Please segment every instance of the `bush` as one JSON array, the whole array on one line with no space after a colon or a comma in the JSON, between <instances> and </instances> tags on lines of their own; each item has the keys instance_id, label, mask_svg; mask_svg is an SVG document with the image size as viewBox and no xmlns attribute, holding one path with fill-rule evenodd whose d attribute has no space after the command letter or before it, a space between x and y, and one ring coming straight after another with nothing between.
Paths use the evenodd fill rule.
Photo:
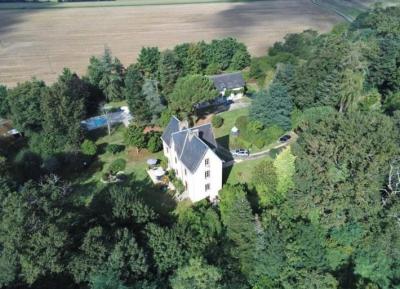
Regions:
<instances>
[{"instance_id":1,"label":"bush","mask_svg":"<svg viewBox=\"0 0 400 289\"><path fill-rule=\"evenodd\" d=\"M155 132L151 132L147 134L148 139L147 144L147 148L150 152L154 153L160 151L162 148L161 133Z\"/></svg>"},{"instance_id":2,"label":"bush","mask_svg":"<svg viewBox=\"0 0 400 289\"><path fill-rule=\"evenodd\" d=\"M259 149L263 148L265 144L265 140L264 142L263 138L256 138L253 143L254 143L255 146Z\"/></svg>"},{"instance_id":3,"label":"bush","mask_svg":"<svg viewBox=\"0 0 400 289\"><path fill-rule=\"evenodd\" d=\"M272 126L271 126L264 130L264 138L265 144L270 144L277 141L279 138L279 137L283 135L285 131L283 129L276 125Z\"/></svg>"},{"instance_id":4,"label":"bush","mask_svg":"<svg viewBox=\"0 0 400 289\"><path fill-rule=\"evenodd\" d=\"M248 130L250 133L254 133L256 134L260 132L264 129L264 125L259 121L255 120L254 121L250 121L248 124Z\"/></svg>"},{"instance_id":5,"label":"bush","mask_svg":"<svg viewBox=\"0 0 400 289\"><path fill-rule=\"evenodd\" d=\"M109 171L113 173L114 174L125 169L126 165L126 161L123 159L120 158L115 160L110 164L109 169Z\"/></svg>"},{"instance_id":6,"label":"bush","mask_svg":"<svg viewBox=\"0 0 400 289\"><path fill-rule=\"evenodd\" d=\"M237 118L235 122L235 126L241 131L242 130L246 131L248 122L248 120L247 116L241 116Z\"/></svg>"},{"instance_id":7,"label":"bush","mask_svg":"<svg viewBox=\"0 0 400 289\"><path fill-rule=\"evenodd\" d=\"M216 128L220 128L223 124L224 123L224 119L220 116L216 115L214 115L211 122L212 122L212 126Z\"/></svg>"},{"instance_id":8,"label":"bush","mask_svg":"<svg viewBox=\"0 0 400 289\"><path fill-rule=\"evenodd\" d=\"M114 144L108 144L106 148L106 150L107 152L112 154L116 154L125 150L125 146L124 145Z\"/></svg>"},{"instance_id":9,"label":"bush","mask_svg":"<svg viewBox=\"0 0 400 289\"><path fill-rule=\"evenodd\" d=\"M97 146L93 141L86 139L81 145L81 150L84 155L93 156L97 153Z\"/></svg>"}]
</instances>

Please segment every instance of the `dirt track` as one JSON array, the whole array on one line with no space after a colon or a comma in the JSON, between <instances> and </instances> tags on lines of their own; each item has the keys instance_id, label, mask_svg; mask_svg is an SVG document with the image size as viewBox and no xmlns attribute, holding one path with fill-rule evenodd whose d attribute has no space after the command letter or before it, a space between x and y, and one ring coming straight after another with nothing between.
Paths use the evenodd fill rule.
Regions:
<instances>
[{"instance_id":1,"label":"dirt track","mask_svg":"<svg viewBox=\"0 0 400 289\"><path fill-rule=\"evenodd\" d=\"M311 28L323 31L329 30L333 24L342 19L311 4L310 0L273 0L262 2L201 4L131 7L83 8L32 10L0 10L0 82L11 86L35 76L48 82L54 81L63 67L68 67L81 74L85 72L90 56L101 54L106 44L125 65L133 63L142 46L158 46L162 49L169 48L178 43L212 39L229 36L234 36L245 42L253 55L262 55L269 46L289 32L297 32Z\"/></svg>"}]
</instances>

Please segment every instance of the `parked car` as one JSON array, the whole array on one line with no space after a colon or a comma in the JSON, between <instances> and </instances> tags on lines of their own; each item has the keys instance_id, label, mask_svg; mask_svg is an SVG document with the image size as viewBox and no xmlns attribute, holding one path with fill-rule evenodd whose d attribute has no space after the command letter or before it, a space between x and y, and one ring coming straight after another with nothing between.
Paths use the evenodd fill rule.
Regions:
<instances>
[{"instance_id":1,"label":"parked car","mask_svg":"<svg viewBox=\"0 0 400 289\"><path fill-rule=\"evenodd\" d=\"M283 143L288 141L292 138L291 137L290 135L285 135L279 138L279 142Z\"/></svg>"},{"instance_id":2,"label":"parked car","mask_svg":"<svg viewBox=\"0 0 400 289\"><path fill-rule=\"evenodd\" d=\"M232 150L231 152L233 156L244 157L245 157L249 156L250 152L249 154L249 150L245 149L235 149L237 150Z\"/></svg>"}]
</instances>

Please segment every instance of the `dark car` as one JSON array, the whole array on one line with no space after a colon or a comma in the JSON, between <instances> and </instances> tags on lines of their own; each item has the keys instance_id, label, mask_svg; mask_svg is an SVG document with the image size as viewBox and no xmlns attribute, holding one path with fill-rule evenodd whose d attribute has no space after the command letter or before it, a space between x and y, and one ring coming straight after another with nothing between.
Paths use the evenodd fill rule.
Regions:
<instances>
[{"instance_id":1,"label":"dark car","mask_svg":"<svg viewBox=\"0 0 400 289\"><path fill-rule=\"evenodd\" d=\"M291 138L291 136L289 135L286 135L282 136L280 139L279 137L279 142L283 142L281 143L289 141Z\"/></svg>"},{"instance_id":2,"label":"dark car","mask_svg":"<svg viewBox=\"0 0 400 289\"><path fill-rule=\"evenodd\" d=\"M237 149L230 152L233 154L231 155L236 156L247 156L245 157L249 156L250 152L249 154L249 150L245 149Z\"/></svg>"}]
</instances>

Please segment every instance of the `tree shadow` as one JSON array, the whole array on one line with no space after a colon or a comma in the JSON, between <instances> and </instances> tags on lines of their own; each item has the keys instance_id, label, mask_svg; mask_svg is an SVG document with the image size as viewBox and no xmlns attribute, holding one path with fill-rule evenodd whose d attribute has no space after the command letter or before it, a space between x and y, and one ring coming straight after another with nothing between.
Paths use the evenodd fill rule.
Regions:
<instances>
[{"instance_id":1,"label":"tree shadow","mask_svg":"<svg viewBox=\"0 0 400 289\"><path fill-rule=\"evenodd\" d=\"M326 26L330 26L341 20L336 14L328 12L322 8L314 5L309 1L299 1L300 3L275 0L267 1L243 1L231 6L227 9L220 12L212 20L213 29L224 31L229 31L231 36L239 37L248 35L250 31L254 28L261 30L265 29L266 33L270 29L271 25L275 25L283 33L296 32L296 23L302 26L307 26L314 27L319 25ZM321 16L324 16L324 21L321 21Z\"/></svg>"}]
</instances>

